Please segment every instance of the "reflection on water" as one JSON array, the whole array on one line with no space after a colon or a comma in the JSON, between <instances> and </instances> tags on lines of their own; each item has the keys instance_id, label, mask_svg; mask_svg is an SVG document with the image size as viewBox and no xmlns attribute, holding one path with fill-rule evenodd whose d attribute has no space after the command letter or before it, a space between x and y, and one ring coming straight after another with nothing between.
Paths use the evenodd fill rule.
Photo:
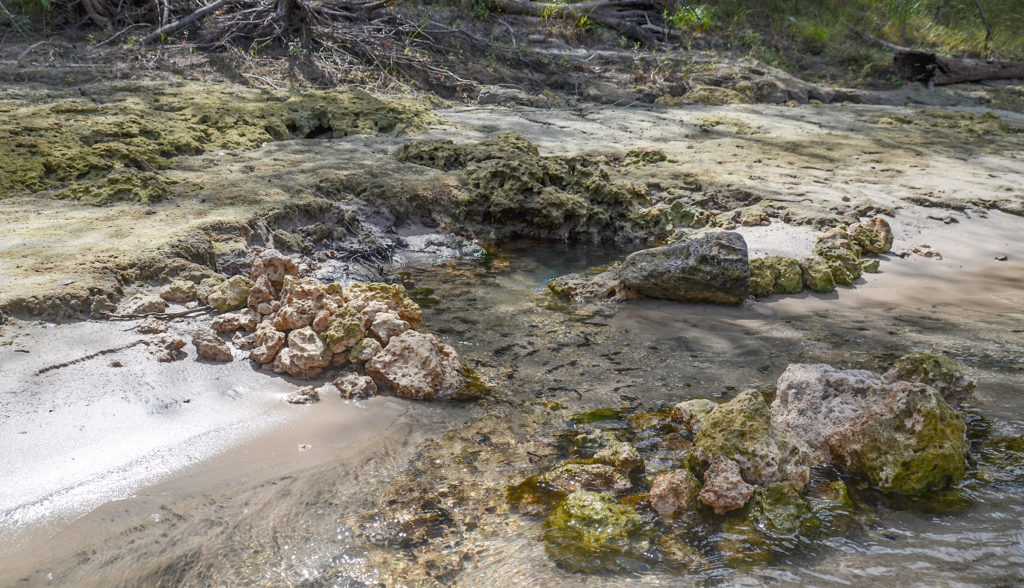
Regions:
<instances>
[{"instance_id":1,"label":"reflection on water","mask_svg":"<svg viewBox=\"0 0 1024 588\"><path fill-rule=\"evenodd\" d=\"M1020 266L1006 265L998 275L963 275L939 288L899 287L899 273L880 277L898 285L887 290L842 290L838 296L802 295L727 308L643 300L609 307L569 307L546 296L544 283L559 274L609 262L626 251L547 246L507 248L486 263L407 268L401 276L425 301L424 323L455 346L471 367L495 388L495 398L474 407L458 407L459 418L444 417L445 411L409 402L413 416L403 419L400 429L338 451L338 459L251 484L234 478L234 485L167 499L150 495L146 509L107 509L86 526L95 536L71 538L78 550L20 573L34 583L45 583L49 573L57 584L91 583L99 578L112 585L203 584L322 585L402 584L425 578L468 586L633 584L678 585L715 583L795 585L1009 585L1024 582L1024 481L1019 472L966 482L951 508L907 501L897 504L863 490L857 497L876 513L865 528L779 558L770 566L733 571L716 564L704 572L681 577L666 569L642 570L628 577L591 577L561 571L544 556L539 520L502 511L502 489L547 458L545 439L556 437L560 420L538 408L556 401L572 412L624 403L649 407L693 397L729 398L749 387L769 388L789 363L829 363L839 367L881 370L899 356L913 350L943 351L966 363L979 384L970 412L994 436L1024 435L1024 396L1018 364L1024 356L1019 300L1024 280ZM416 449L417 440L463 423L467 412L482 419Z\"/></svg>"}]
</instances>

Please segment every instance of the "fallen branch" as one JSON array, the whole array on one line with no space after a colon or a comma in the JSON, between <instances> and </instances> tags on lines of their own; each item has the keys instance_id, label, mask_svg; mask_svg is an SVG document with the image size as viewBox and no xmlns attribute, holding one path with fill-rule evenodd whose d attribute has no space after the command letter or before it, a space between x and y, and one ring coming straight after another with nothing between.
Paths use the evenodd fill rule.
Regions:
<instances>
[{"instance_id":1,"label":"fallen branch","mask_svg":"<svg viewBox=\"0 0 1024 588\"><path fill-rule=\"evenodd\" d=\"M628 38L645 43L652 43L656 40L654 33L663 30L660 26L653 25L652 21L660 21L664 10L656 3L650 0L591 0L575 3L554 3L536 2L529 0L494 0L493 7L503 13L546 18L554 18L579 22L585 19L605 25L620 32Z\"/></svg>"},{"instance_id":2,"label":"fallen branch","mask_svg":"<svg viewBox=\"0 0 1024 588\"><path fill-rule=\"evenodd\" d=\"M165 36L171 34L196 22L226 5L236 2L238 0L217 0L217 1L194 12L170 24L164 26L140 39L140 43L144 45L150 44L161 39Z\"/></svg>"},{"instance_id":3,"label":"fallen branch","mask_svg":"<svg viewBox=\"0 0 1024 588\"><path fill-rule=\"evenodd\" d=\"M1024 79L1024 62L1004 62L973 59L964 59L940 57L933 53L909 50L900 50L894 54L894 65L899 75L905 80L916 81L929 86L936 85L947 85L988 80L1011 79Z\"/></svg>"}]
</instances>

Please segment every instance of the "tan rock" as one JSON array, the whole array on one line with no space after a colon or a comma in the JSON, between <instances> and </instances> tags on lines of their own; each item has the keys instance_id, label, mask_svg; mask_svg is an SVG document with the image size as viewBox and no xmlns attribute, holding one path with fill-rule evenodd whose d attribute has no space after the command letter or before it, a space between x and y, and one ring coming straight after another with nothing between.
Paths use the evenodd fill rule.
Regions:
<instances>
[{"instance_id":1,"label":"tan rock","mask_svg":"<svg viewBox=\"0 0 1024 588\"><path fill-rule=\"evenodd\" d=\"M258 316L253 310L246 309L236 312L228 313L214 317L211 321L211 328L218 333L227 333L242 329L248 331L254 331L258 322Z\"/></svg>"},{"instance_id":2,"label":"tan rock","mask_svg":"<svg viewBox=\"0 0 1024 588\"><path fill-rule=\"evenodd\" d=\"M331 355L318 335L309 326L289 332L287 338L287 347L281 350L274 359L273 368L276 373L288 373L298 378L305 379L316 377L324 368L328 366L331 359Z\"/></svg>"},{"instance_id":3,"label":"tan rock","mask_svg":"<svg viewBox=\"0 0 1024 588\"><path fill-rule=\"evenodd\" d=\"M350 352L349 357L352 362L364 362L369 360L376 356L383 348L378 340L370 338L363 338L355 345Z\"/></svg>"},{"instance_id":4,"label":"tan rock","mask_svg":"<svg viewBox=\"0 0 1024 588\"><path fill-rule=\"evenodd\" d=\"M333 386L337 388L342 398L351 399L364 399L374 397L377 392L377 388L372 378L354 373L349 373L342 377L336 379L332 382Z\"/></svg>"},{"instance_id":5,"label":"tan rock","mask_svg":"<svg viewBox=\"0 0 1024 588\"><path fill-rule=\"evenodd\" d=\"M192 343L196 347L197 355L201 358L221 362L227 362L233 359L231 351L227 343L218 336L212 329L206 328L202 328L193 333Z\"/></svg>"},{"instance_id":6,"label":"tan rock","mask_svg":"<svg viewBox=\"0 0 1024 588\"><path fill-rule=\"evenodd\" d=\"M754 494L754 486L746 483L740 475L740 466L735 462L723 457L717 457L712 462L710 466L704 473L704 485L698 496L700 502L712 508L716 514L720 515L743 507Z\"/></svg>"},{"instance_id":7,"label":"tan rock","mask_svg":"<svg viewBox=\"0 0 1024 588\"><path fill-rule=\"evenodd\" d=\"M429 400L434 399L441 400L455 398L465 385L462 366L454 349L432 335L409 330L391 339L386 348L366 363L366 371L378 384L393 389L396 395L408 398Z\"/></svg>"},{"instance_id":8,"label":"tan rock","mask_svg":"<svg viewBox=\"0 0 1024 588\"><path fill-rule=\"evenodd\" d=\"M166 331L168 327L167 323L153 317L147 317L137 328L137 332L144 334L154 334L167 332Z\"/></svg>"},{"instance_id":9,"label":"tan rock","mask_svg":"<svg viewBox=\"0 0 1024 588\"><path fill-rule=\"evenodd\" d=\"M249 358L253 361L260 364L266 364L272 361L284 346L286 342L286 335L275 329L269 322L263 321L257 328L252 337L252 344L255 346L250 353Z\"/></svg>"},{"instance_id":10,"label":"tan rock","mask_svg":"<svg viewBox=\"0 0 1024 588\"><path fill-rule=\"evenodd\" d=\"M317 313L318 309L315 302L310 300L295 300L282 305L272 316L271 320L275 328L280 331L288 331L305 327L311 324Z\"/></svg>"},{"instance_id":11,"label":"tan rock","mask_svg":"<svg viewBox=\"0 0 1024 588\"><path fill-rule=\"evenodd\" d=\"M166 310L167 304L163 299L153 296L141 294L137 294L122 303L121 308L121 314L131 314L129 315L156 313L161 313Z\"/></svg>"},{"instance_id":12,"label":"tan rock","mask_svg":"<svg viewBox=\"0 0 1024 588\"><path fill-rule=\"evenodd\" d=\"M294 404L310 404L318 402L320 400L318 390L312 386L305 386L298 389L287 397L287 402Z\"/></svg>"},{"instance_id":13,"label":"tan rock","mask_svg":"<svg viewBox=\"0 0 1024 588\"><path fill-rule=\"evenodd\" d=\"M266 275L261 275L256 280L253 286L250 290L247 305L252 308L256 308L261 304L276 299L277 293L270 281Z\"/></svg>"},{"instance_id":14,"label":"tan rock","mask_svg":"<svg viewBox=\"0 0 1024 588\"><path fill-rule=\"evenodd\" d=\"M700 481L687 469L678 469L661 474L654 480L648 495L648 499L652 507L662 519L671 520L679 513L693 511L697 508L697 498L701 488Z\"/></svg>"},{"instance_id":15,"label":"tan rock","mask_svg":"<svg viewBox=\"0 0 1024 588\"><path fill-rule=\"evenodd\" d=\"M183 338L164 333L151 336L143 339L143 343L148 347L149 352L155 356L158 361L163 362L168 362L177 360L182 358L186 355L180 350L187 344Z\"/></svg>"},{"instance_id":16,"label":"tan rock","mask_svg":"<svg viewBox=\"0 0 1024 588\"><path fill-rule=\"evenodd\" d=\"M284 280L286 276L297 276L299 272L297 264L289 258L274 249L269 249L262 252L254 261L251 270L251 275L253 280L257 280L261 277L265 276L274 287L279 290L283 285Z\"/></svg>"},{"instance_id":17,"label":"tan rock","mask_svg":"<svg viewBox=\"0 0 1024 588\"><path fill-rule=\"evenodd\" d=\"M169 302L180 303L186 303L195 300L198 296L198 287L193 282L178 279L163 287L159 294L162 299Z\"/></svg>"},{"instance_id":18,"label":"tan rock","mask_svg":"<svg viewBox=\"0 0 1024 588\"><path fill-rule=\"evenodd\" d=\"M232 339L232 343L237 349L242 350L248 350L252 349L252 345L251 338L246 336L239 332L234 335Z\"/></svg>"},{"instance_id":19,"label":"tan rock","mask_svg":"<svg viewBox=\"0 0 1024 588\"><path fill-rule=\"evenodd\" d=\"M391 312L380 312L376 313L369 331L384 344L386 345L391 338L409 330L410 326L409 323L403 320L397 315Z\"/></svg>"}]
</instances>

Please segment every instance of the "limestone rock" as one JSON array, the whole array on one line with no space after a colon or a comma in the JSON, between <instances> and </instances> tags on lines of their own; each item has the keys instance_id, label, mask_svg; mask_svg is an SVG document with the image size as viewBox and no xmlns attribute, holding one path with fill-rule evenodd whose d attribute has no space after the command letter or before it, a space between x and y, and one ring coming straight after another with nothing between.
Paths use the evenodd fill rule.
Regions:
<instances>
[{"instance_id":1,"label":"limestone rock","mask_svg":"<svg viewBox=\"0 0 1024 588\"><path fill-rule=\"evenodd\" d=\"M608 446L595 453L594 458L595 462L610 465L616 468L627 476L643 471L644 465L642 458L636 448L631 444L624 442L618 442Z\"/></svg>"},{"instance_id":2,"label":"limestone rock","mask_svg":"<svg viewBox=\"0 0 1024 588\"><path fill-rule=\"evenodd\" d=\"M822 455L829 457L834 465L849 474L860 476L877 488L901 494L915 494L943 488L964 478L967 448L965 416L950 407L938 391L922 383L900 382L886 383L874 373L862 370L839 370L826 365L793 364L780 376L776 398L772 405L772 416L776 421L787 425Z\"/></svg>"},{"instance_id":3,"label":"limestone rock","mask_svg":"<svg viewBox=\"0 0 1024 588\"><path fill-rule=\"evenodd\" d=\"M589 299L608 299L614 297L624 298L628 296L619 296L621 285L614 271L607 271L594 274L578 273L563 275L548 282L548 289L556 295L567 299L579 301Z\"/></svg>"},{"instance_id":4,"label":"limestone rock","mask_svg":"<svg viewBox=\"0 0 1024 588\"><path fill-rule=\"evenodd\" d=\"M620 493L633 488L630 480L616 467L601 462L591 464L565 464L536 477L537 484L542 486L551 491L568 494L582 490L616 493Z\"/></svg>"},{"instance_id":5,"label":"limestone rock","mask_svg":"<svg viewBox=\"0 0 1024 588\"><path fill-rule=\"evenodd\" d=\"M247 351L252 349L252 342L251 337L248 337L237 331L232 338L232 343L236 348L240 350Z\"/></svg>"},{"instance_id":6,"label":"limestone rock","mask_svg":"<svg viewBox=\"0 0 1024 588\"><path fill-rule=\"evenodd\" d=\"M198 287L192 282L185 280L176 279L160 290L160 297L165 301L177 303L186 303L195 300L198 296Z\"/></svg>"},{"instance_id":7,"label":"limestone rock","mask_svg":"<svg viewBox=\"0 0 1024 588\"><path fill-rule=\"evenodd\" d=\"M818 256L813 256L800 259L803 283L805 287L816 292L825 293L834 291L836 287L836 282L833 276L831 267L827 260Z\"/></svg>"},{"instance_id":8,"label":"limestone rock","mask_svg":"<svg viewBox=\"0 0 1024 588\"><path fill-rule=\"evenodd\" d=\"M261 304L269 302L273 300L277 297L277 293L269 279L266 275L260 275L255 281L254 285L250 290L249 296L247 300L247 305L252 308L258 308Z\"/></svg>"},{"instance_id":9,"label":"limestone rock","mask_svg":"<svg viewBox=\"0 0 1024 588\"><path fill-rule=\"evenodd\" d=\"M285 276L297 276L299 272L297 264L286 256L273 249L267 249L262 252L253 262L251 269L251 276L253 280L258 280L261 276L265 276L275 289L281 290Z\"/></svg>"},{"instance_id":10,"label":"limestone rock","mask_svg":"<svg viewBox=\"0 0 1024 588\"><path fill-rule=\"evenodd\" d=\"M704 474L704 485L699 494L699 501L713 509L715 513L720 515L743 507L754 494L754 486L746 483L741 475L740 466L732 460L722 457L716 457Z\"/></svg>"},{"instance_id":11,"label":"limestone rock","mask_svg":"<svg viewBox=\"0 0 1024 588\"><path fill-rule=\"evenodd\" d=\"M181 350L187 344L183 338L164 333L151 336L143 339L143 343L147 346L150 353L156 357L159 362L168 362L177 360L183 358L185 354Z\"/></svg>"},{"instance_id":12,"label":"limestone rock","mask_svg":"<svg viewBox=\"0 0 1024 588\"><path fill-rule=\"evenodd\" d=\"M200 328L193 334L192 343L196 347L197 355L201 358L221 362L227 362L232 360L232 353L226 342L221 339L212 329L206 328Z\"/></svg>"},{"instance_id":13,"label":"limestone rock","mask_svg":"<svg viewBox=\"0 0 1024 588\"><path fill-rule=\"evenodd\" d=\"M204 304L208 304L208 297L215 287L227 280L227 277L221 274L214 274L203 278L199 283L198 288L198 300Z\"/></svg>"},{"instance_id":14,"label":"limestone rock","mask_svg":"<svg viewBox=\"0 0 1024 588\"><path fill-rule=\"evenodd\" d=\"M287 373L301 379L309 379L317 376L323 369L329 365L331 355L318 335L309 326L289 332L287 336L287 347L281 350L274 359L273 367L274 373Z\"/></svg>"},{"instance_id":15,"label":"limestone rock","mask_svg":"<svg viewBox=\"0 0 1024 588\"><path fill-rule=\"evenodd\" d=\"M648 498L652 508L658 513L659 517L665 520L672 520L676 514L696 510L698 494L701 490L701 484L689 469L675 469L660 475L655 479L648 494Z\"/></svg>"},{"instance_id":16,"label":"limestone rock","mask_svg":"<svg viewBox=\"0 0 1024 588\"><path fill-rule=\"evenodd\" d=\"M671 245L638 251L628 256L615 271L623 287L641 296L689 302L706 302L724 304L740 304L748 296L750 272L748 263L746 242L739 233L704 228Z\"/></svg>"},{"instance_id":17,"label":"limestone rock","mask_svg":"<svg viewBox=\"0 0 1024 588\"><path fill-rule=\"evenodd\" d=\"M854 281L862 275L862 269L860 263L859 252L841 246L828 244L820 244L815 246L811 253L824 260L827 265L835 283L843 285L853 285Z\"/></svg>"},{"instance_id":18,"label":"limestone rock","mask_svg":"<svg viewBox=\"0 0 1024 588\"><path fill-rule=\"evenodd\" d=\"M544 523L544 537L547 555L559 565L575 572L592 573L624 570L629 560L642 560L650 545L652 530L633 508L619 503L609 496L593 492L582 491L571 494L562 501Z\"/></svg>"},{"instance_id":19,"label":"limestone rock","mask_svg":"<svg viewBox=\"0 0 1024 588\"><path fill-rule=\"evenodd\" d=\"M396 315L390 312L380 312L375 314L370 330L371 334L378 338L385 346L391 338L409 330L410 326L409 323L403 320Z\"/></svg>"},{"instance_id":20,"label":"limestone rock","mask_svg":"<svg viewBox=\"0 0 1024 588\"><path fill-rule=\"evenodd\" d=\"M377 355L383 348L378 340L370 338L362 338L351 350L349 356L350 361L355 363L368 361Z\"/></svg>"},{"instance_id":21,"label":"limestone rock","mask_svg":"<svg viewBox=\"0 0 1024 588\"><path fill-rule=\"evenodd\" d=\"M734 461L739 465L744 479L750 483L763 485L785 481L802 490L810 479L810 467L818 463L811 449L783 424L773 422L768 406L757 390L748 390L739 394L732 400L717 407L706 417L702 426L694 439L694 456L707 467L718 457L725 457Z\"/></svg>"},{"instance_id":22,"label":"limestone rock","mask_svg":"<svg viewBox=\"0 0 1024 588\"><path fill-rule=\"evenodd\" d=\"M157 334L166 332L168 327L167 323L154 317L147 317L137 328L138 332L144 334Z\"/></svg>"},{"instance_id":23,"label":"limestone rock","mask_svg":"<svg viewBox=\"0 0 1024 588\"><path fill-rule=\"evenodd\" d=\"M281 305L271 318L272 323L276 329L284 332L305 327L311 325L318 311L316 303L310 300L295 300Z\"/></svg>"},{"instance_id":24,"label":"limestone rock","mask_svg":"<svg viewBox=\"0 0 1024 588\"><path fill-rule=\"evenodd\" d=\"M254 311L246 309L236 312L228 313L214 317L211 321L210 327L217 333L229 333L239 330L254 331L258 322L258 317Z\"/></svg>"},{"instance_id":25,"label":"limestone rock","mask_svg":"<svg viewBox=\"0 0 1024 588\"><path fill-rule=\"evenodd\" d=\"M266 364L272 361L284 346L286 342L286 334L277 330L269 322L262 322L257 328L252 337L252 344L254 347L251 351L249 357L253 361L259 364Z\"/></svg>"},{"instance_id":26,"label":"limestone rock","mask_svg":"<svg viewBox=\"0 0 1024 588\"><path fill-rule=\"evenodd\" d=\"M435 399L441 400L455 398L464 386L464 377L461 363L453 348L439 341L435 336L410 330L391 339L383 350L366 363L366 372L376 381L394 389L396 395L407 398L430 400Z\"/></svg>"},{"instance_id":27,"label":"limestone rock","mask_svg":"<svg viewBox=\"0 0 1024 588\"><path fill-rule=\"evenodd\" d=\"M755 296L768 296L774 294L788 294L799 293L803 288L803 275L801 267L797 260L785 257L771 256L751 259L749 263L751 272L750 285L750 293Z\"/></svg>"},{"instance_id":28,"label":"limestone rock","mask_svg":"<svg viewBox=\"0 0 1024 588\"><path fill-rule=\"evenodd\" d=\"M917 382L930 386L938 391L951 406L959 406L961 402L971 395L975 387L975 382L965 377L960 366L950 358L944 356L926 353L914 353L901 357L883 376L883 380L888 383L899 381Z\"/></svg>"},{"instance_id":29,"label":"limestone rock","mask_svg":"<svg viewBox=\"0 0 1024 588\"><path fill-rule=\"evenodd\" d=\"M320 335L332 353L341 353L349 349L362 340L366 333L368 322L360 312L349 306L343 306L337 310L328 322L327 326Z\"/></svg>"},{"instance_id":30,"label":"limestone rock","mask_svg":"<svg viewBox=\"0 0 1024 588\"><path fill-rule=\"evenodd\" d=\"M888 252L891 248L893 241L893 234L888 222L881 218L876 217L852 224L847 228L847 234L863 248L864 252L878 254Z\"/></svg>"},{"instance_id":31,"label":"limestone rock","mask_svg":"<svg viewBox=\"0 0 1024 588\"><path fill-rule=\"evenodd\" d=\"M404 287L397 285L367 282L368 283L356 283L344 288L344 299L346 303L361 311L373 302L382 302L387 306L387 310L393 312L409 324L413 330L421 324L421 309L414 301L407 296Z\"/></svg>"},{"instance_id":32,"label":"limestone rock","mask_svg":"<svg viewBox=\"0 0 1024 588\"><path fill-rule=\"evenodd\" d=\"M133 315L155 313L161 313L166 310L167 304L163 299L153 296L141 294L137 294L122 303L121 308L121 313L126 314Z\"/></svg>"},{"instance_id":33,"label":"limestone rock","mask_svg":"<svg viewBox=\"0 0 1024 588\"><path fill-rule=\"evenodd\" d=\"M248 279L243 276L236 275L212 288L207 298L207 303L217 311L223 313L238 308L247 304L249 294L253 283Z\"/></svg>"},{"instance_id":34,"label":"limestone rock","mask_svg":"<svg viewBox=\"0 0 1024 588\"><path fill-rule=\"evenodd\" d=\"M337 388L342 398L359 400L374 397L378 391L372 378L353 373L351 373L336 379L331 383Z\"/></svg>"},{"instance_id":35,"label":"limestone rock","mask_svg":"<svg viewBox=\"0 0 1024 588\"><path fill-rule=\"evenodd\" d=\"M319 394L316 388L312 386L305 386L297 389L286 398L287 402L294 404L312 404L320 401Z\"/></svg>"},{"instance_id":36,"label":"limestone rock","mask_svg":"<svg viewBox=\"0 0 1024 588\"><path fill-rule=\"evenodd\" d=\"M579 435L573 439L573 446L574 452L584 456L590 456L609 446L613 445L620 442L619 438L612 432L598 429L593 430Z\"/></svg>"},{"instance_id":37,"label":"limestone rock","mask_svg":"<svg viewBox=\"0 0 1024 588\"><path fill-rule=\"evenodd\" d=\"M705 399L692 399L675 404L671 412L671 420L681 425L683 429L692 434L696 434L699 430L707 415L718 406L718 403Z\"/></svg>"}]
</instances>

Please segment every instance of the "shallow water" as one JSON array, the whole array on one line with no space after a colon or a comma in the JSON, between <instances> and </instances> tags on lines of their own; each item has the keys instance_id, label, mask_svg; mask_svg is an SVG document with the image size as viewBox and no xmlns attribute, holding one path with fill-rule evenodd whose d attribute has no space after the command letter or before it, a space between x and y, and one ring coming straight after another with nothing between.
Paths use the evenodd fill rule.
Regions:
<instances>
[{"instance_id":1,"label":"shallow water","mask_svg":"<svg viewBox=\"0 0 1024 588\"><path fill-rule=\"evenodd\" d=\"M545 281L563 273L607 262L626 252L545 245L506 246L493 261L404 268L408 287L433 289L424 311L424 324L455 346L468 365L496 390L497 401L445 407L380 397L362 405L366 417L334 418L345 404L333 398L311 408L317 416L224 455L181 476L109 505L30 544L33 555L17 552L5 558L0 583L75 585L349 585L418 583L421 578L463 585L795 585L1012 585L1024 582L1024 482L1020 472L1009 472L999 483L964 485L972 504L945 512L926 504L889 504L870 492L858 495L876 514L864 528L778 558L773 565L736 571L713 562L709 570L681 576L667 568L641 569L622 578L569 574L548 561L540 541L541 520L496 509L503 486L537 471L500 441L510 435L541 452L558 425L546 430L531 415L539 400L565 403L565 414L623 403L651 407L699 396L726 399L749 387L769 388L789 363L829 363L839 367L881 370L908 351L944 351L964 363L979 385L967 408L988 421L992 437L1024 435L1024 262L1024 244L1010 244L1010 262L993 263L986 249L949 254L945 263L921 258L883 260L882 271L834 294L776 297L731 308L644 300L602 307L567 306L546 295ZM404 493L445 487L457 497L442 507L443 521L424 542L393 538L395 520L407 515L402 500L379 503L388 490ZM478 418L491 438L461 463L451 439L481 438L481 429L462 425ZM975 230L1021 229L1020 218L959 227L962 240ZM363 430L344 444L331 443L332 430ZM309 440L323 450L295 457L295 443ZM445 441L416 445L454 428Z\"/></svg>"}]
</instances>

